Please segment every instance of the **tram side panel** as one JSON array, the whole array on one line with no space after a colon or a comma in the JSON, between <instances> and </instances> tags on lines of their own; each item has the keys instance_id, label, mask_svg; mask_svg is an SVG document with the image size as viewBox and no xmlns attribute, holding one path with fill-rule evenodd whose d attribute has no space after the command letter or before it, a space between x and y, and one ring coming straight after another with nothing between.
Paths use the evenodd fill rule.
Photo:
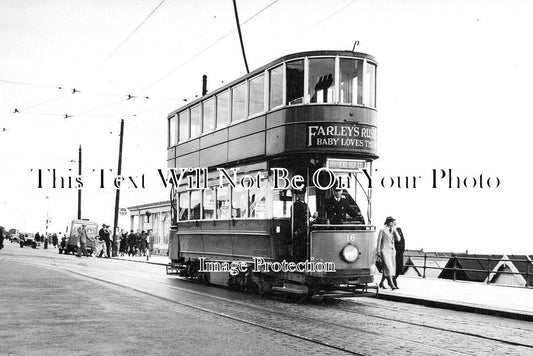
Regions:
<instances>
[{"instance_id":1,"label":"tram side panel","mask_svg":"<svg viewBox=\"0 0 533 356\"><path fill-rule=\"evenodd\" d=\"M252 261L253 256L267 260L282 260L288 258L290 242L290 220L281 220L277 219L272 221L264 220L253 221L249 220L219 221L215 224L211 222L201 222L197 230L191 231L189 226L191 223L180 224L177 231L171 230L169 238L169 257L173 262L181 259L190 260L195 260L201 257L205 257L207 261Z\"/></svg>"}]
</instances>

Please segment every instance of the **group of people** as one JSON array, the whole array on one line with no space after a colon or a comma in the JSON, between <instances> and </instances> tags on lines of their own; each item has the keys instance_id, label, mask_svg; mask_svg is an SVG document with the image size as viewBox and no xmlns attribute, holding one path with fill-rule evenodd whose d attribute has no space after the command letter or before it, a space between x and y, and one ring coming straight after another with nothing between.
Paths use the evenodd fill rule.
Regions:
<instances>
[{"instance_id":1,"label":"group of people","mask_svg":"<svg viewBox=\"0 0 533 356\"><path fill-rule=\"evenodd\" d=\"M129 235L126 231L122 230L120 234L120 238L118 248L118 254L121 256L148 256L153 249L153 237L150 230L147 232L139 229L136 233L131 229ZM95 242L95 249L94 253L95 257L111 258L112 254L112 243L111 239L110 226L106 224L102 224L102 228L99 230L98 237ZM86 225L82 224L78 231L80 242L76 256L80 258L82 254L85 256L89 256L86 246L87 242L87 236Z\"/></svg>"},{"instance_id":2,"label":"group of people","mask_svg":"<svg viewBox=\"0 0 533 356\"><path fill-rule=\"evenodd\" d=\"M121 233L119 245L119 254L122 256L128 255L129 256L149 256L153 248L153 237L150 229L147 231L138 229L136 233L131 229L129 234L124 231Z\"/></svg>"}]
</instances>

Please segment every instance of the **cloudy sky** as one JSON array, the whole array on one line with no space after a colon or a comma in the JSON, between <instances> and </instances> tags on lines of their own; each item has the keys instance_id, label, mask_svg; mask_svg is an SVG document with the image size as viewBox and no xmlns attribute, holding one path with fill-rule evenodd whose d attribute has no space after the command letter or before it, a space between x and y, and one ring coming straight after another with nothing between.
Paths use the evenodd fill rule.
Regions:
<instances>
[{"instance_id":1,"label":"cloudy sky","mask_svg":"<svg viewBox=\"0 0 533 356\"><path fill-rule=\"evenodd\" d=\"M533 52L531 43L533 3L529 1L431 1L339 0L331 1L260 0L237 2L250 70L291 52L326 49L351 49L355 40L360 41L356 50L374 55L378 60L379 159L375 162L376 180L419 175L417 188L375 188L374 221L379 224L389 215L395 216L406 234L408 248L429 250L501 253L533 253L529 224L533 198L531 158L531 84L533 80ZM79 145L83 147L83 215L99 222L113 223L114 192L109 179L103 189L98 188L98 169L116 170L120 120L125 119L123 174L140 177L144 173L146 188L122 189L121 207L167 199L167 194L158 180L156 169L166 167L166 115L201 93L201 75L208 74L210 90L245 74L231 1L135 0L46 0L2 0L0 10L0 225L31 231L43 231L47 212L52 218L51 230L63 230L67 221L76 215L76 189L52 188L51 169L66 180L76 175ZM481 175L502 181L499 188L455 188L457 178L477 177ZM445 180L439 181L436 189L432 188L432 170L452 170L454 187L449 189ZM38 169L43 169L44 188L38 188ZM127 220L121 220L121 226L129 228Z\"/></svg>"}]
</instances>

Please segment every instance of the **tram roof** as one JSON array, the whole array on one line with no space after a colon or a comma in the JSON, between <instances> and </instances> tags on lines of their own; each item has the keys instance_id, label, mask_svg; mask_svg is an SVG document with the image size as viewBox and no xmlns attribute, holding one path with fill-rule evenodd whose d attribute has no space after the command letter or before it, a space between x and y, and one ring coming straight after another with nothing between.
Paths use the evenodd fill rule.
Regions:
<instances>
[{"instance_id":1,"label":"tram roof","mask_svg":"<svg viewBox=\"0 0 533 356\"><path fill-rule=\"evenodd\" d=\"M305 57L334 56L340 56L367 59L377 63L375 57L365 53L346 50L317 50L313 51L306 51L289 54L278 58L256 69L249 73L244 75L233 81L210 92L203 96L182 106L168 114L169 118L179 112L188 107L194 106L209 97L213 96L246 79L254 76L277 64L294 59Z\"/></svg>"}]
</instances>

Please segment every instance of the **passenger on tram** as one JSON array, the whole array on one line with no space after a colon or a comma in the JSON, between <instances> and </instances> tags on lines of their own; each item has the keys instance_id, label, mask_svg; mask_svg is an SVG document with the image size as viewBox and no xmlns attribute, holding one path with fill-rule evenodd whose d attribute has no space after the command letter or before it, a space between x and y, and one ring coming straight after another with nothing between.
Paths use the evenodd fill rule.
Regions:
<instances>
[{"instance_id":1,"label":"passenger on tram","mask_svg":"<svg viewBox=\"0 0 533 356\"><path fill-rule=\"evenodd\" d=\"M355 223L364 224L364 220L358 207L355 204L355 208L350 205L347 199L343 196L343 192L342 188L336 187L333 192L333 196L326 200L325 203L326 218L330 224L342 224L347 221L347 214L353 219Z\"/></svg>"}]
</instances>

